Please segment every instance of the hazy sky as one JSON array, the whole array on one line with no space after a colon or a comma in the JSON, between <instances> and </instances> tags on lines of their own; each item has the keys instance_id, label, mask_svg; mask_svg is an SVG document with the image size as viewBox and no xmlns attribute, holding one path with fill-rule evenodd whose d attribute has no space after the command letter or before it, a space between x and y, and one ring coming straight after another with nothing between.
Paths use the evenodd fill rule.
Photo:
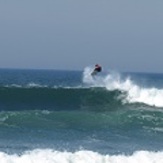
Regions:
<instances>
[{"instance_id":1,"label":"hazy sky","mask_svg":"<svg viewBox=\"0 0 163 163\"><path fill-rule=\"evenodd\" d=\"M85 67L99 63L103 65L105 69L111 69L120 71L159 72L163 72L163 0L79 0L0 0L0 67L5 68L35 68L66 69L82 70Z\"/></svg>"}]
</instances>

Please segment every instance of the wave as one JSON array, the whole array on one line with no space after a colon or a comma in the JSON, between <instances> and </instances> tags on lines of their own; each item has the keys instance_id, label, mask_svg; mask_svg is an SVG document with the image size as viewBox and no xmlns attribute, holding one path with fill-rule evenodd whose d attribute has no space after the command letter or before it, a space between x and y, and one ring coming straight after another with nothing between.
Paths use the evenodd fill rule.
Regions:
<instances>
[{"instance_id":1,"label":"wave","mask_svg":"<svg viewBox=\"0 0 163 163\"><path fill-rule=\"evenodd\" d=\"M40 110L38 109L45 110L77 110L81 109L96 110L101 110L117 108L122 104L121 99L119 98L120 94L122 96L121 92L116 90L114 91L108 91L102 88L68 88L63 88L57 87L57 88L35 87L26 88L18 87L0 87L0 110Z\"/></svg>"},{"instance_id":2,"label":"wave","mask_svg":"<svg viewBox=\"0 0 163 163\"><path fill-rule=\"evenodd\" d=\"M16 84L4 85L4 87L9 88L48 88L48 86L46 85L42 85L37 83L31 82L25 85Z\"/></svg>"},{"instance_id":3,"label":"wave","mask_svg":"<svg viewBox=\"0 0 163 163\"><path fill-rule=\"evenodd\" d=\"M11 155L7 154L3 152L0 152L0 157L1 163L10 163L8 162L17 163L21 162L36 163L36 162L43 163L53 163L51 162L60 163L76 163L80 162L85 163L96 163L94 162L103 163L121 163L132 162L137 163L141 162L150 163L159 163L162 159L163 161L163 152L156 152L142 151L138 151L134 153L131 155L102 155L98 153L90 151L78 151L73 153L69 152L63 152L55 151L48 149L40 150L42 149L36 149L38 150L28 151L21 155L15 155L17 154Z\"/></svg>"},{"instance_id":4,"label":"wave","mask_svg":"<svg viewBox=\"0 0 163 163\"><path fill-rule=\"evenodd\" d=\"M90 131L93 129L98 128L106 130L106 129L110 130L111 127L119 128L121 125L121 129L126 127L127 126L131 126L131 130L134 128L136 131L136 128L142 128L143 125L144 130L146 130L152 132L163 133L163 123L162 111L145 111L147 110L142 111L131 109L132 110L127 109L123 109L116 111L115 110L110 112L106 111L104 112L99 109L93 110L95 112L90 112L86 107L86 110L80 109L82 110L66 111L59 111L39 110L9 111L1 111L0 114L0 128L6 127L11 128L15 128L28 127L37 129L38 128L45 128L51 130L58 128L68 128L66 127L75 128L82 128L86 131Z\"/></svg>"},{"instance_id":5,"label":"wave","mask_svg":"<svg viewBox=\"0 0 163 163\"><path fill-rule=\"evenodd\" d=\"M10 85L0 86L0 110L79 110L84 109L88 110L103 111L116 110L120 108L128 106L133 105L137 107L142 106L163 107L163 99L162 101L163 93L163 89L143 87L137 84L129 77L122 77L119 73L111 72L108 74L100 74L94 77L90 76L92 69L88 67L83 71L83 80L81 85L75 86L58 86L60 85L53 86L43 85L37 83L31 82L25 85L12 84Z\"/></svg>"},{"instance_id":6,"label":"wave","mask_svg":"<svg viewBox=\"0 0 163 163\"><path fill-rule=\"evenodd\" d=\"M151 106L162 107L163 107L163 99L162 101L163 93L163 89L159 89L154 87L152 88L142 87L135 83L129 78L131 77L127 77L123 79L122 78L120 74L115 72L110 72L109 74L102 76L97 76L93 77L90 75L92 70L92 68L88 67L86 68L85 69L83 75L83 82L88 85L94 87L104 87L108 90L111 91L115 90L119 90L123 92L126 92L126 98L122 101L125 103L144 103Z\"/></svg>"},{"instance_id":7,"label":"wave","mask_svg":"<svg viewBox=\"0 0 163 163\"><path fill-rule=\"evenodd\" d=\"M0 87L0 110L3 111L12 110L10 111L23 110L53 110L58 111L69 110L74 110L103 111L110 111L120 109L124 107L130 107L131 104L133 108L134 107L145 107L144 103L150 105L142 101L131 101L130 97L127 91L119 89L115 89L109 90L105 88L101 87L65 87L66 88L60 87L53 88L45 87Z\"/></svg>"}]
</instances>

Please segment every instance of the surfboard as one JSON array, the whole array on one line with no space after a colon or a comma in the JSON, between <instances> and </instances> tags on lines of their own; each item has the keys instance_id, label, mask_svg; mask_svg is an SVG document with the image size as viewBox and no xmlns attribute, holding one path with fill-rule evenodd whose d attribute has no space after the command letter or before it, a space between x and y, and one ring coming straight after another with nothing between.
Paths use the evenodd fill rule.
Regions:
<instances>
[{"instance_id":1,"label":"surfboard","mask_svg":"<svg viewBox=\"0 0 163 163\"><path fill-rule=\"evenodd\" d=\"M97 74L97 71L94 71L90 74L93 76Z\"/></svg>"}]
</instances>

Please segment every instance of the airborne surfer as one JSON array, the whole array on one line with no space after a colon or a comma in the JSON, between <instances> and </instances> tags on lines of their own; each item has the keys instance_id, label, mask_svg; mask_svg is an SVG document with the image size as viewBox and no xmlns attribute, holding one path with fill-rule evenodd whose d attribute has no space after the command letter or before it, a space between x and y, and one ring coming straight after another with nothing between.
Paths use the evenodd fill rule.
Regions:
<instances>
[{"instance_id":1,"label":"airborne surfer","mask_svg":"<svg viewBox=\"0 0 163 163\"><path fill-rule=\"evenodd\" d=\"M91 74L92 76L97 74L98 73L102 71L102 67L98 64L96 64L94 69L92 73Z\"/></svg>"}]
</instances>

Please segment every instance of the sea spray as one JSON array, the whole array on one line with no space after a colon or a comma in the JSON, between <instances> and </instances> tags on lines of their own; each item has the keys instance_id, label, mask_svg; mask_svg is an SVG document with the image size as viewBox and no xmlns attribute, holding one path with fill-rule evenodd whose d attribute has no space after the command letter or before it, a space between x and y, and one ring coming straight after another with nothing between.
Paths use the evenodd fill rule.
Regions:
<instances>
[{"instance_id":1,"label":"sea spray","mask_svg":"<svg viewBox=\"0 0 163 163\"><path fill-rule=\"evenodd\" d=\"M90 72L91 68L86 68L83 74L83 82L93 87L103 87L107 89L108 90L119 90L123 92L126 92L127 95L125 100L124 100L125 102L134 103L138 102L139 103L144 103L148 105L159 107L163 107L163 89L159 89L154 87L152 88L147 88L142 87L137 84L128 76L127 77L122 79L121 75L118 73L112 72L106 75L93 77L90 74Z\"/></svg>"}]
</instances>

